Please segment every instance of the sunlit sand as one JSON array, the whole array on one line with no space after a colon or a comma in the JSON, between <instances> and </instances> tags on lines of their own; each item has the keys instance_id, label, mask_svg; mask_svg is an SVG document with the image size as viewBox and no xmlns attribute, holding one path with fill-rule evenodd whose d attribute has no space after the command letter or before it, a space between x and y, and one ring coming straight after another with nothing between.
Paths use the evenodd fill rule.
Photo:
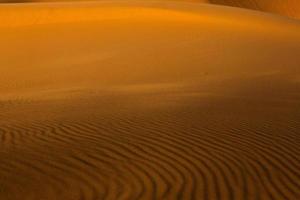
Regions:
<instances>
[{"instance_id":1,"label":"sunlit sand","mask_svg":"<svg viewBox=\"0 0 300 200\"><path fill-rule=\"evenodd\" d=\"M300 54L300 22L289 18L250 10L196 3L124 1L101 2L6 4L0 6L0 200L37 200L160 199L288 199L295 200L300 198Z\"/></svg>"},{"instance_id":2,"label":"sunlit sand","mask_svg":"<svg viewBox=\"0 0 300 200\"><path fill-rule=\"evenodd\" d=\"M189 2L206 3L220 5L237 7L242 8L255 10L272 13L299 19L300 17L300 1L298 0L164 0L164 2L172 1L185 2ZM8 3L39 2L41 3L46 2L68 2L83 1L87 1L85 0L0 0L0 3ZM147 2L149 0L138 0L142 2L145 1ZM105 0L93 0L102 2Z\"/></svg>"}]
</instances>

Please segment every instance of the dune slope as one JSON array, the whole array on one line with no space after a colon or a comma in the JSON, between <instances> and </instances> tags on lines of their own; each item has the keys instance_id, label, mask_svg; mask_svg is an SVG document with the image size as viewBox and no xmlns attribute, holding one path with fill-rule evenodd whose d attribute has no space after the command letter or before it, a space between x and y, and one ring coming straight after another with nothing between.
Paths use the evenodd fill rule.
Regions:
<instances>
[{"instance_id":1,"label":"dune slope","mask_svg":"<svg viewBox=\"0 0 300 200\"><path fill-rule=\"evenodd\" d=\"M300 24L295 20L245 10L189 3L129 2L107 2L99 3L57 4L53 3L39 4L0 5L0 160L0 199L12 200L53 199L78 200L89 199L276 199L300 199L300 133L300 75L299 71L300 57Z\"/></svg>"},{"instance_id":2,"label":"dune slope","mask_svg":"<svg viewBox=\"0 0 300 200\"><path fill-rule=\"evenodd\" d=\"M223 5L239 7L243 8L247 8L256 10L260 10L266 12L276 13L287 16L300 19L300 2L297 0L245 0L210 0L211 3Z\"/></svg>"},{"instance_id":3,"label":"dune slope","mask_svg":"<svg viewBox=\"0 0 300 200\"><path fill-rule=\"evenodd\" d=\"M261 10L259 11L274 13L293 18L299 19L300 17L300 2L297 0L178 0L176 1L188 2L209 3L220 5L224 5L229 6L244 8L256 10ZM69 2L65 0L0 0L0 2L5 3L12 3L33 2ZM79 1L85 1L83 0L71 0L72 2Z\"/></svg>"}]
</instances>

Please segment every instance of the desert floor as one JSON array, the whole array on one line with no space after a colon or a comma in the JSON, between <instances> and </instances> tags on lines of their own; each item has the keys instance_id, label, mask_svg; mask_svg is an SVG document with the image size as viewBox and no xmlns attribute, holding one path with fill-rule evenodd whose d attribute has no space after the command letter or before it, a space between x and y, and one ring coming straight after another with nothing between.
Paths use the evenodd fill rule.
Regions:
<instances>
[{"instance_id":1,"label":"desert floor","mask_svg":"<svg viewBox=\"0 0 300 200\"><path fill-rule=\"evenodd\" d=\"M4 4L0 6L0 200L79 200L122 199L152 199L263 200L300 200L300 22L289 18L249 10L193 3L163 2L110 1L97 3L83 3Z\"/></svg>"}]
</instances>

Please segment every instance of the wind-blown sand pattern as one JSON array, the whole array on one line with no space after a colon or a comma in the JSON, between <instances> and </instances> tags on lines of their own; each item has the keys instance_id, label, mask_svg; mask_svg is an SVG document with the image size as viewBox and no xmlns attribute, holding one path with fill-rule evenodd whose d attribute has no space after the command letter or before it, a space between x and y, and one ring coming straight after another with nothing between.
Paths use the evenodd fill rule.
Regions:
<instances>
[{"instance_id":1,"label":"wind-blown sand pattern","mask_svg":"<svg viewBox=\"0 0 300 200\"><path fill-rule=\"evenodd\" d=\"M73 200L124 199L250 199L284 199L297 200L300 196L300 22L292 19L239 9L193 3L123 2L63 4L59 3L6 5L0 6L0 145L0 200L52 200L56 199Z\"/></svg>"}]
</instances>

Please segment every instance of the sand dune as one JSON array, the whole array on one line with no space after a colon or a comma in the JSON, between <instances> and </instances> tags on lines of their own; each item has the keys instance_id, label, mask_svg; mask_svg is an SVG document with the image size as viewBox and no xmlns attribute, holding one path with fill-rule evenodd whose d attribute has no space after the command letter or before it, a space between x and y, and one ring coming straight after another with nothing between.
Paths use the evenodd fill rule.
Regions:
<instances>
[{"instance_id":1,"label":"sand dune","mask_svg":"<svg viewBox=\"0 0 300 200\"><path fill-rule=\"evenodd\" d=\"M0 199L11 200L46 200L63 199L67 200L132 199L287 199L300 199L300 120L300 23L295 20L239 9L193 3L125 2L58 4L53 3L39 4L0 5L0 144Z\"/></svg>"},{"instance_id":2,"label":"sand dune","mask_svg":"<svg viewBox=\"0 0 300 200\"><path fill-rule=\"evenodd\" d=\"M300 2L297 0L245 0L210 0L210 2L216 4L232 6L251 9L264 11L267 12L276 13L299 19L300 17Z\"/></svg>"},{"instance_id":3,"label":"sand dune","mask_svg":"<svg viewBox=\"0 0 300 200\"><path fill-rule=\"evenodd\" d=\"M258 10L266 12L274 13L279 14L290 17L299 19L300 17L300 2L297 0L178 0L176 1L188 2L209 3L220 5L223 5L244 8ZM66 0L0 0L0 2L8 3L29 2L50 2L57 1L61 2L65 1L66 3ZM74 1L85 1L83 0L71 0Z\"/></svg>"}]
</instances>

